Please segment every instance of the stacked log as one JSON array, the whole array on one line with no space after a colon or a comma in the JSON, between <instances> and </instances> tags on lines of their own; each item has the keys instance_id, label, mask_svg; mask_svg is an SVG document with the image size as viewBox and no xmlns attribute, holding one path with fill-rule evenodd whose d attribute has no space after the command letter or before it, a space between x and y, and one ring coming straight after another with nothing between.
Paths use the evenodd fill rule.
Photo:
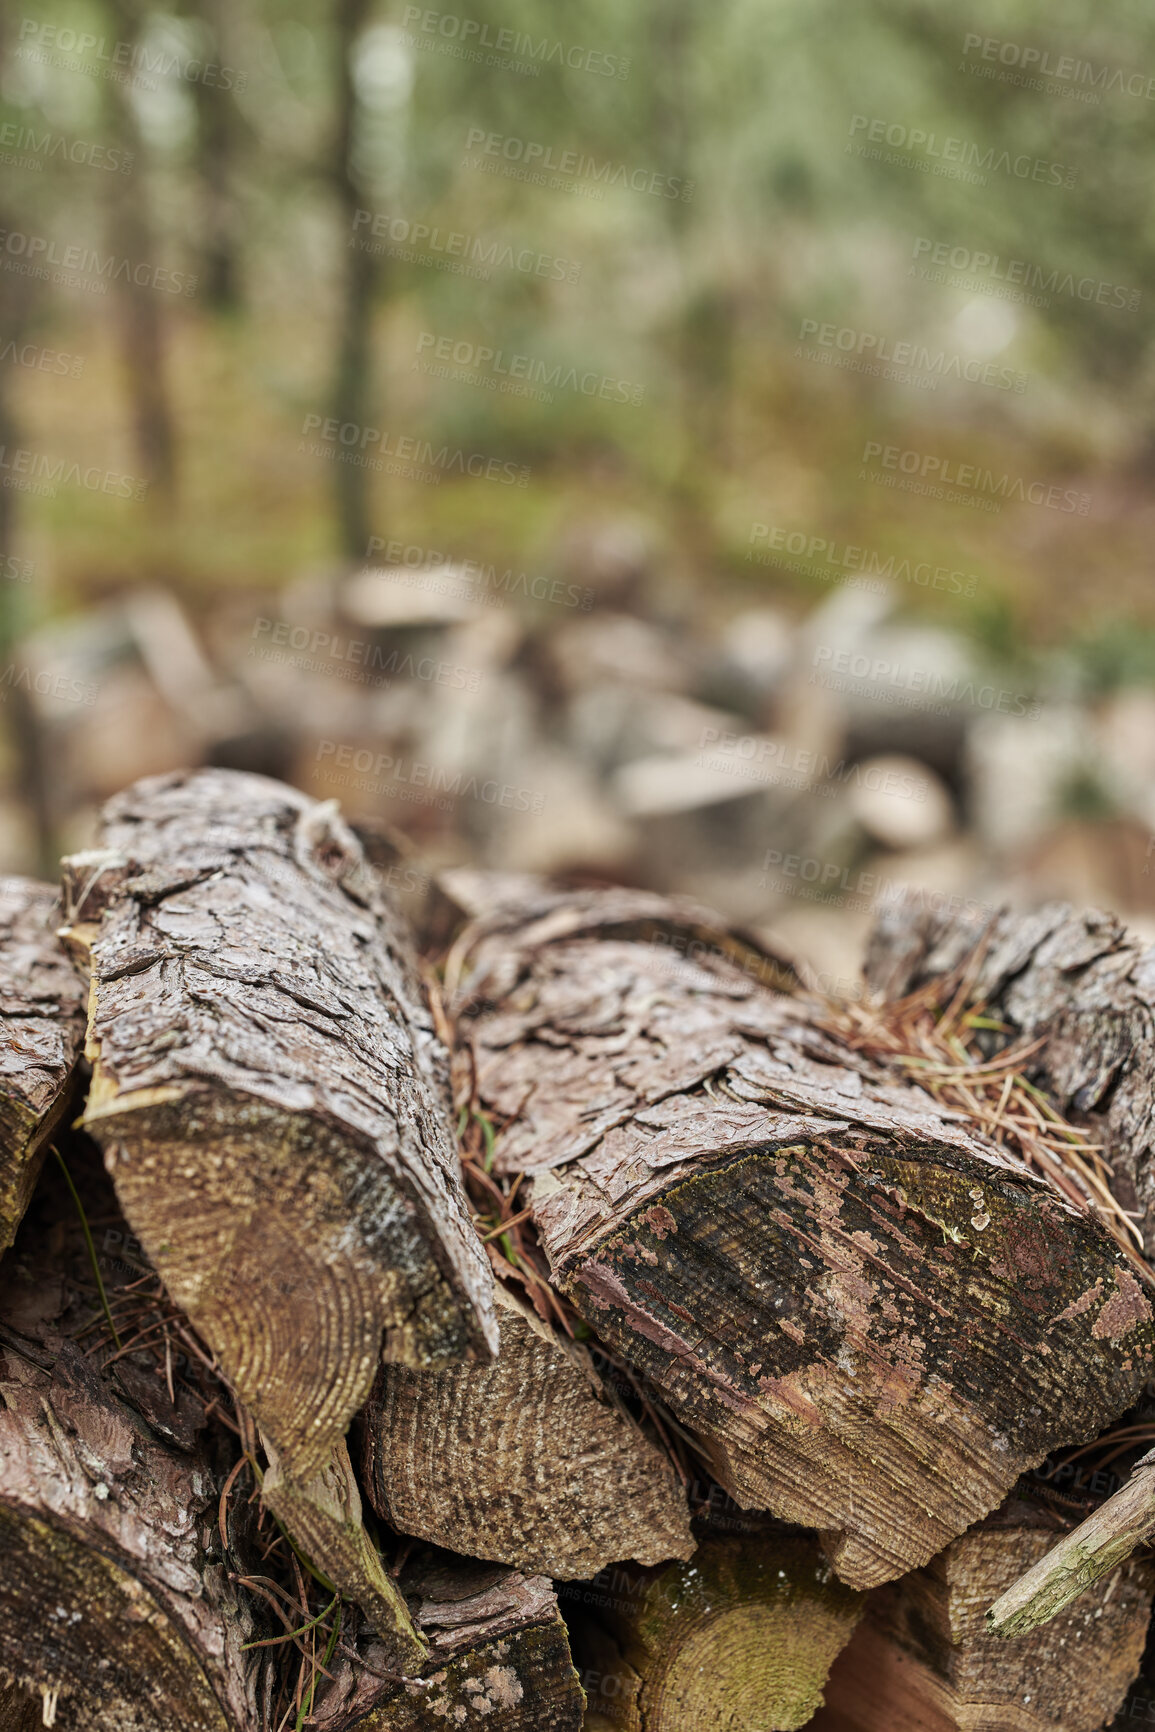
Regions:
<instances>
[{"instance_id":1,"label":"stacked log","mask_svg":"<svg viewBox=\"0 0 1155 1732\"><path fill-rule=\"evenodd\" d=\"M692 1561L644 1571L608 1570L600 1592L589 1596L597 1610L575 1616L575 1645L589 1702L587 1732L625 1727L628 1732L686 1732L705 1725L794 1729L809 1723L821 1702L830 1665L845 1646L865 1608L865 1596L838 1583L813 1539L753 1523L742 1536L704 1534Z\"/></svg>"},{"instance_id":2,"label":"stacked log","mask_svg":"<svg viewBox=\"0 0 1155 1732\"><path fill-rule=\"evenodd\" d=\"M506 902L479 917L457 946L467 977L456 1008L467 1024L478 1106L497 1124L494 1171L523 1175L553 1278L591 1328L644 1375L685 1425L703 1438L715 1476L743 1504L820 1532L841 1579L866 1589L919 1566L999 1503L1021 1474L1059 1444L1088 1440L1136 1397L1152 1365L1152 1306L1126 1259L1094 1218L1066 1203L1050 1184L928 1096L834 1039L811 1009L766 989L718 948L686 956L644 934L648 899L619 894Z\"/></svg>"},{"instance_id":3,"label":"stacked log","mask_svg":"<svg viewBox=\"0 0 1155 1732\"><path fill-rule=\"evenodd\" d=\"M1003 1641L985 1628L985 1610L1020 1574L1045 1554L1057 1537L1055 1522L1028 1499L1018 1497L951 1544L931 1564L876 1593L865 1620L832 1668L824 1707L813 1722L816 1732L967 1732L977 1728L1015 1727L1017 1732L1046 1732L1060 1724L1066 1732L1097 1732L1115 1717L1140 1666L1147 1635L1154 1581L1150 1564L1136 1562L1061 1617L1015 1642Z\"/></svg>"},{"instance_id":4,"label":"stacked log","mask_svg":"<svg viewBox=\"0 0 1155 1732\"><path fill-rule=\"evenodd\" d=\"M1155 1365L1155 1322L1145 1264L1091 1200L1031 1164L990 1125L801 995L785 961L691 902L624 890L556 890L531 880L451 874L430 910L440 953L433 973L336 810L258 776L216 770L151 778L109 802L93 849L66 862L60 914L48 887L7 886L0 905L0 1728L53 1723L70 1732L424 1732L569 1732L898 1728L1100 1727L1137 1671L1155 1582L1139 1554L1027 1637L1001 1638L983 1623L988 1607L1073 1524L1027 1498L1023 1476L1055 1451L1088 1446L1137 1402ZM1032 1083L1053 1113L1099 1115L1114 1167L1143 1196L1142 1073L1143 965L1135 949L1063 914L1029 953L1008 934L999 971L947 972L992 1007L988 1045L1041 1028ZM939 966L931 945L881 936L871 959L902 990ZM1025 1020L1020 995L1033 967L1047 1015ZM1075 1031L1092 1026L1095 1057L1074 1062Z\"/></svg>"}]
</instances>

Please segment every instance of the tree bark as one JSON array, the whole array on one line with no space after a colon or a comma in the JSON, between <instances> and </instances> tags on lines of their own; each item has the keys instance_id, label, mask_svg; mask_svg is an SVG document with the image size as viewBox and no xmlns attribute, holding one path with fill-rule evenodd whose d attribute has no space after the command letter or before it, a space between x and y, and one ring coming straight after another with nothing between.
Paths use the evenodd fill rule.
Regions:
<instances>
[{"instance_id":1,"label":"tree bark","mask_svg":"<svg viewBox=\"0 0 1155 1732\"><path fill-rule=\"evenodd\" d=\"M59 895L50 887L20 877L0 878L0 1256L12 1243L35 1184L48 1142L73 1100L73 1085L84 1039L84 985L55 934L60 915Z\"/></svg>"},{"instance_id":2,"label":"tree bark","mask_svg":"<svg viewBox=\"0 0 1155 1732\"><path fill-rule=\"evenodd\" d=\"M817 1544L809 1537L753 1533L745 1538L712 1536L704 1539L692 1561L649 1572L608 1571L610 1592L592 1592L586 1597L597 1605L596 1621L581 1631L576 1643L590 1705L589 1732L607 1726L622 1732L696 1732L733 1727L748 1732L784 1732L807 1724L820 1704L829 1667L848 1640L865 1607L864 1596L835 1581Z\"/></svg>"},{"instance_id":3,"label":"tree bark","mask_svg":"<svg viewBox=\"0 0 1155 1732\"><path fill-rule=\"evenodd\" d=\"M556 1281L591 1327L648 1379L683 1422L704 1436L716 1476L740 1503L821 1531L840 1577L857 1588L879 1584L921 1564L1000 1501L1020 1473L1062 1442L1088 1439L1131 1403L1152 1368L1152 1305L1104 1228L965 1122L823 1031L804 1003L771 994L716 945L685 959L662 937L650 896L636 900L655 938L634 937L629 892L569 899L547 896L483 914L454 945L447 970L465 1046L476 1075L475 1106L497 1125L494 1171L527 1173L535 1224Z\"/></svg>"},{"instance_id":4,"label":"tree bark","mask_svg":"<svg viewBox=\"0 0 1155 1732\"><path fill-rule=\"evenodd\" d=\"M1112 914L1054 903L1026 916L1005 909L993 916L941 914L924 910L912 898L886 909L871 936L866 965L868 983L887 998L898 998L969 963L973 995L1011 1025L1011 1035L1045 1041L1024 1067L1075 1122L1092 1125L1106 1143L1121 1203L1139 1211L1147 1249L1155 1248L1155 955Z\"/></svg>"},{"instance_id":5,"label":"tree bark","mask_svg":"<svg viewBox=\"0 0 1155 1732\"><path fill-rule=\"evenodd\" d=\"M362 1420L364 1484L375 1510L398 1530L484 1558L563 1580L593 1575L607 1563L630 1557L646 1564L690 1556L694 1548L686 1499L671 1464L621 1407L610 1404L584 1348L564 1343L529 1310L498 1288L500 1354L494 1365L453 1367L436 1373L384 1366Z\"/></svg>"},{"instance_id":6,"label":"tree bark","mask_svg":"<svg viewBox=\"0 0 1155 1732\"><path fill-rule=\"evenodd\" d=\"M423 1678L393 1685L345 1662L334 1668L334 1682L319 1699L313 1724L321 1732L343 1732L354 1725L362 1732L424 1732L444 1727L465 1732L581 1732L584 1697L571 1659L567 1633L548 1580L423 1547L401 1574L400 1584L431 1654Z\"/></svg>"},{"instance_id":7,"label":"tree bark","mask_svg":"<svg viewBox=\"0 0 1155 1732\"><path fill-rule=\"evenodd\" d=\"M467 1211L444 1091L444 1063L409 962L402 932L369 882L359 847L334 812L275 782L225 770L149 778L108 804L99 851L65 863L71 942L91 955L92 983L88 1044L95 1071L84 1124L102 1147L125 1214L176 1301L197 1326L293 1477L304 1484L325 1469L352 1416L368 1396L380 1357L423 1365L490 1350L495 1340L490 1273Z\"/></svg>"},{"instance_id":8,"label":"tree bark","mask_svg":"<svg viewBox=\"0 0 1155 1732\"><path fill-rule=\"evenodd\" d=\"M1045 1627L1016 1640L1005 1641L984 1631L984 1613L989 1603L1054 1542L1056 1529L1028 1504L1014 1499L996 1516L954 1542L929 1566L879 1592L867 1617L833 1669L827 1691L827 1707L814 1719L814 1732L1054 1732L1097 1732L1113 1719L1141 1665L1155 1581L1150 1564L1133 1561Z\"/></svg>"},{"instance_id":9,"label":"tree bark","mask_svg":"<svg viewBox=\"0 0 1155 1732\"><path fill-rule=\"evenodd\" d=\"M29 1701L63 1732L263 1732L270 1659L244 1643L271 1635L261 1604L233 1579L254 1562L244 1519L230 1520L222 1538L219 1502L224 1477L204 1408L184 1388L172 1403L162 1381L137 1356L115 1357L107 1339L93 1357L84 1324L93 1309L79 1286L88 1264L64 1184L56 1183L47 1228L19 1237L0 1274L0 1683L10 1690L14 1717Z\"/></svg>"}]
</instances>

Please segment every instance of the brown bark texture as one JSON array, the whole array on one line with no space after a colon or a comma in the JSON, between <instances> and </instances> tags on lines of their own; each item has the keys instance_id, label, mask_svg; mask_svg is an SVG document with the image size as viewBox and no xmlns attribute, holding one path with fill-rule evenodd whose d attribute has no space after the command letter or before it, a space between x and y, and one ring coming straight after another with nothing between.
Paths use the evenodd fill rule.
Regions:
<instances>
[{"instance_id":1,"label":"brown bark texture","mask_svg":"<svg viewBox=\"0 0 1155 1732\"><path fill-rule=\"evenodd\" d=\"M368 1395L381 1357L424 1366L490 1352L495 1342L491 1276L464 1199L446 1095L447 1061L431 1025L402 929L374 887L358 845L335 811L262 777L212 770L149 778L108 803L98 849L65 862L70 943L91 959L88 1047L94 1074L84 1124L102 1148L125 1213L173 1298L198 1328L293 1477L304 1483L324 1470L351 1417Z\"/></svg>"},{"instance_id":2,"label":"brown bark texture","mask_svg":"<svg viewBox=\"0 0 1155 1732\"><path fill-rule=\"evenodd\" d=\"M344 1663L334 1669L334 1681L319 1698L314 1725L324 1732L342 1732L356 1725L363 1732L433 1732L445 1728L483 1732L580 1732L585 1699L571 1659L567 1632L549 1580L423 1546L403 1570L399 1583L430 1655L422 1676L403 1683L384 1683L367 1669Z\"/></svg>"},{"instance_id":3,"label":"brown bark texture","mask_svg":"<svg viewBox=\"0 0 1155 1732\"><path fill-rule=\"evenodd\" d=\"M494 901L453 945L447 976L480 1110L496 1125L494 1171L523 1174L554 1280L601 1338L638 1370L707 1448L715 1475L740 1503L821 1532L842 1579L867 1588L916 1568L1000 1502L1020 1473L1062 1442L1087 1440L1131 1403L1152 1368L1152 1306L1123 1255L1099 1223L933 1098L831 1037L805 1002L771 992L719 945L679 953L675 911L660 920L651 897L620 891Z\"/></svg>"},{"instance_id":4,"label":"brown bark texture","mask_svg":"<svg viewBox=\"0 0 1155 1732\"><path fill-rule=\"evenodd\" d=\"M433 1372L385 1366L361 1420L366 1491L377 1512L400 1531L560 1580L591 1576L608 1563L629 1557L649 1565L673 1557L689 1558L694 1546L686 1498L669 1460L598 1379L587 1350L558 1336L523 1305L499 1289L500 1353L492 1366L469 1364Z\"/></svg>"},{"instance_id":5,"label":"brown bark texture","mask_svg":"<svg viewBox=\"0 0 1155 1732\"><path fill-rule=\"evenodd\" d=\"M1027 914L1005 910L954 915L929 911L910 898L885 909L872 934L866 961L867 983L886 998L897 998L965 966L973 994L1010 1025L1011 1035L1043 1043L1024 1065L1068 1117L1094 1127L1106 1144L1121 1203L1139 1213L1147 1250L1155 1249L1155 947L1148 946L1111 913L1052 904Z\"/></svg>"},{"instance_id":6,"label":"brown bark texture","mask_svg":"<svg viewBox=\"0 0 1155 1732\"><path fill-rule=\"evenodd\" d=\"M48 1141L68 1110L84 1039L85 995L83 983L56 935L60 913L59 894L52 888L21 877L0 877L0 1256L11 1245L31 1195Z\"/></svg>"},{"instance_id":7,"label":"brown bark texture","mask_svg":"<svg viewBox=\"0 0 1155 1732\"><path fill-rule=\"evenodd\" d=\"M69 1732L264 1732L270 1660L242 1644L271 1634L261 1603L234 1581L254 1560L243 1520L221 1529L218 1503L224 1478L203 1404L182 1388L175 1403L147 1356L114 1354L111 1340L92 1337L91 1276L70 1197L54 1169L48 1207L18 1238L0 1270L0 1682L7 1686L15 1714L31 1699L46 1722Z\"/></svg>"}]
</instances>

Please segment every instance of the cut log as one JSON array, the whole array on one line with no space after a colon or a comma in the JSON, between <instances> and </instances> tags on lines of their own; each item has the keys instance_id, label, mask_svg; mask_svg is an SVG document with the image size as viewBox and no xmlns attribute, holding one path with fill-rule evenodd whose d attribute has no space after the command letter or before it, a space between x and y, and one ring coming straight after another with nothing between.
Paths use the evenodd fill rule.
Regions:
<instances>
[{"instance_id":1,"label":"cut log","mask_svg":"<svg viewBox=\"0 0 1155 1732\"><path fill-rule=\"evenodd\" d=\"M42 1706L44 1723L68 1732L263 1732L271 1659L244 1643L271 1635L260 1603L231 1577L245 1574L244 1534L222 1541L218 1518L222 1478L207 1439L197 1438L207 1422L202 1408L181 1448L149 1421L117 1391L131 1358L100 1368L73 1339L79 1310L62 1246L67 1219L52 1234L53 1254L25 1255L25 1236L18 1237L0 1276L0 1676L16 1712L30 1699ZM177 1418L162 1379L153 1377L155 1404ZM179 1417L190 1419L185 1398Z\"/></svg>"},{"instance_id":2,"label":"cut log","mask_svg":"<svg viewBox=\"0 0 1155 1732\"><path fill-rule=\"evenodd\" d=\"M1155 1530L1155 1451L1139 1460L1129 1482L1029 1567L1021 1577L1002 1593L987 1613L987 1630L995 1636L1010 1637L1025 1635L1050 1620L1131 1555Z\"/></svg>"},{"instance_id":3,"label":"cut log","mask_svg":"<svg viewBox=\"0 0 1155 1732\"><path fill-rule=\"evenodd\" d=\"M496 1340L490 1271L464 1198L445 1094L447 1071L399 926L373 886L358 845L333 809L259 776L213 770L148 778L108 804L98 851L65 862L70 942L90 957L92 976L88 1043L94 1076L84 1124L103 1149L123 1210L177 1304L190 1316L294 1479L304 1485L329 1467L333 1450L371 1389L380 1357L423 1366L490 1352Z\"/></svg>"},{"instance_id":4,"label":"cut log","mask_svg":"<svg viewBox=\"0 0 1155 1732\"><path fill-rule=\"evenodd\" d=\"M832 1662L849 1639L865 1607L864 1596L838 1583L815 1541L799 1536L755 1534L742 1538L705 1537L692 1561L649 1572L608 1571L580 1598L597 1608L594 1619L584 1621L575 1643L590 1707L589 1728L616 1727L621 1732L783 1732L806 1725L823 1700L823 1688Z\"/></svg>"},{"instance_id":5,"label":"cut log","mask_svg":"<svg viewBox=\"0 0 1155 1732\"><path fill-rule=\"evenodd\" d=\"M342 1732L356 1725L358 1732L423 1732L442 1727L464 1732L581 1732L584 1699L553 1590L547 1580L423 1547L402 1573L400 1583L431 1654L423 1678L401 1684L384 1682L369 1669L379 1665L377 1650L363 1651L363 1666L344 1660L330 1667L334 1681L320 1693L311 1726L322 1732Z\"/></svg>"},{"instance_id":6,"label":"cut log","mask_svg":"<svg viewBox=\"0 0 1155 1732\"><path fill-rule=\"evenodd\" d=\"M1012 1034L1043 1042L1023 1068L1049 1092L1057 1108L1096 1131L1095 1141L1104 1142L1114 1171L1116 1192L1125 1207L1139 1212L1148 1251L1155 1249L1155 949L1127 931L1115 915L1097 910L1079 912L1064 904L1051 904L1031 914L931 911L912 897L886 908L872 934L865 963L868 983L887 998L899 998L966 965L973 997L1011 1025Z\"/></svg>"},{"instance_id":7,"label":"cut log","mask_svg":"<svg viewBox=\"0 0 1155 1732\"><path fill-rule=\"evenodd\" d=\"M842 1580L866 1588L916 1568L1000 1502L1020 1473L1062 1442L1088 1440L1134 1400L1153 1364L1152 1308L1126 1260L1102 1226L952 1113L824 1032L805 1003L770 993L717 947L680 957L667 943L630 936L629 893L607 894L603 935L595 894L571 909L553 895L479 918L453 946L453 969L464 981L454 1005L477 1083L472 1105L497 1125L494 1171L529 1173L534 1222L555 1280L593 1329L648 1380L683 1422L705 1438L716 1477L740 1503L822 1532Z\"/></svg>"},{"instance_id":8,"label":"cut log","mask_svg":"<svg viewBox=\"0 0 1155 1732\"><path fill-rule=\"evenodd\" d=\"M85 994L83 983L55 934L61 912L56 890L21 877L0 877L0 1256L11 1245L35 1184L49 1139L65 1115L73 1094L72 1085L84 1042Z\"/></svg>"},{"instance_id":9,"label":"cut log","mask_svg":"<svg viewBox=\"0 0 1155 1732\"><path fill-rule=\"evenodd\" d=\"M987 1522L951 1543L930 1565L874 1595L869 1614L831 1671L826 1706L813 1721L814 1732L1054 1732L1096 1732L1113 1719L1139 1670L1145 1644L1155 1578L1150 1565L1133 1560L1040 1630L1008 1642L985 1632L984 1613L991 1600L1054 1542L1056 1529L1027 1504L1014 1500Z\"/></svg>"},{"instance_id":10,"label":"cut log","mask_svg":"<svg viewBox=\"0 0 1155 1732\"><path fill-rule=\"evenodd\" d=\"M690 1556L694 1548L686 1497L670 1462L621 1407L610 1403L583 1347L563 1342L527 1308L498 1288L500 1354L493 1366L467 1365L434 1372L384 1366L361 1422L365 1490L376 1511L401 1532L557 1579L588 1577L610 1562L630 1558L646 1564Z\"/></svg>"}]
</instances>

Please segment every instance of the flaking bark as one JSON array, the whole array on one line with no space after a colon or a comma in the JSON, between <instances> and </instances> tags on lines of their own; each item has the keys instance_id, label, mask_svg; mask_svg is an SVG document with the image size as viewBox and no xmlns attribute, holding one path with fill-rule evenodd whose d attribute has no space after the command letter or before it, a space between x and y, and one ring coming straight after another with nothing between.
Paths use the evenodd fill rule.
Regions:
<instances>
[{"instance_id":1,"label":"flaking bark","mask_svg":"<svg viewBox=\"0 0 1155 1732\"><path fill-rule=\"evenodd\" d=\"M546 895L481 916L453 946L459 1025L476 1069L478 1105L498 1124L495 1170L528 1173L535 1221L556 1281L593 1328L640 1371L709 1447L716 1476L740 1503L822 1531L840 1576L856 1588L876 1585L921 1564L1000 1501L1021 1472L1063 1441L1086 1441L1131 1403L1151 1369L1154 1335L1150 1302L1105 1229L960 1118L823 1032L803 1003L770 993L716 945L687 961L663 942L636 936L627 891L577 899ZM654 898L644 897L645 919L654 931Z\"/></svg>"},{"instance_id":2,"label":"flaking bark","mask_svg":"<svg viewBox=\"0 0 1155 1732\"><path fill-rule=\"evenodd\" d=\"M95 1072L84 1123L104 1151L124 1211L174 1298L200 1330L292 1476L303 1484L324 1470L351 1417L368 1395L380 1358L427 1366L492 1351L492 1278L466 1208L447 1107L445 1062L417 984L403 932L371 883L358 844L332 809L262 777L214 770L149 778L108 803L98 850L65 863L70 943L90 956L92 979L88 1048Z\"/></svg>"},{"instance_id":3,"label":"flaking bark","mask_svg":"<svg viewBox=\"0 0 1155 1732\"><path fill-rule=\"evenodd\" d=\"M628 1557L646 1564L690 1556L694 1546L685 1494L670 1463L623 1409L610 1403L583 1348L560 1341L530 1310L498 1289L501 1350L493 1366L468 1365L432 1372L385 1366L360 1422L366 1492L377 1511L399 1531L557 1579L588 1577L610 1562Z\"/></svg>"},{"instance_id":4,"label":"flaking bark","mask_svg":"<svg viewBox=\"0 0 1155 1732\"><path fill-rule=\"evenodd\" d=\"M868 984L887 998L897 998L966 964L972 995L1012 1025L1012 1038L1042 1039L1043 1046L1025 1062L1024 1069L1048 1091L1058 1108L1077 1122L1093 1126L1107 1146L1121 1203L1140 1212L1147 1250L1155 1250L1155 952L1111 913L1052 904L1025 915L1005 909L993 914L934 912L912 897L885 909L871 937L866 962Z\"/></svg>"},{"instance_id":5,"label":"flaking bark","mask_svg":"<svg viewBox=\"0 0 1155 1732\"><path fill-rule=\"evenodd\" d=\"M323 1732L429 1732L436 1727L465 1732L581 1732L584 1697L570 1655L568 1637L549 1580L422 1546L406 1566L399 1583L430 1654L422 1677L403 1683L386 1683L366 1668L380 1665L379 1649L365 1650L363 1668L344 1661L330 1668L334 1679L319 1695L312 1726Z\"/></svg>"},{"instance_id":6,"label":"flaking bark","mask_svg":"<svg viewBox=\"0 0 1155 1732\"><path fill-rule=\"evenodd\" d=\"M86 1357L92 1333L76 1338L88 1305L76 1299L86 1255L68 1252L79 1237L68 1196L58 1196L47 1231L19 1236L0 1273L0 1676L15 1715L35 1701L62 1732L264 1732L271 1662L261 1650L244 1651L243 1643L271 1635L262 1606L231 1578L258 1564L243 1526L218 1529L223 1470L211 1447L206 1410L183 1392L177 1406L170 1402L162 1379L130 1357L113 1360L110 1346Z\"/></svg>"},{"instance_id":7,"label":"flaking bark","mask_svg":"<svg viewBox=\"0 0 1155 1732\"><path fill-rule=\"evenodd\" d=\"M36 1181L48 1141L68 1109L84 1040L85 998L83 983L55 934L61 908L56 890L21 877L0 877L0 1256L11 1245Z\"/></svg>"}]
</instances>

